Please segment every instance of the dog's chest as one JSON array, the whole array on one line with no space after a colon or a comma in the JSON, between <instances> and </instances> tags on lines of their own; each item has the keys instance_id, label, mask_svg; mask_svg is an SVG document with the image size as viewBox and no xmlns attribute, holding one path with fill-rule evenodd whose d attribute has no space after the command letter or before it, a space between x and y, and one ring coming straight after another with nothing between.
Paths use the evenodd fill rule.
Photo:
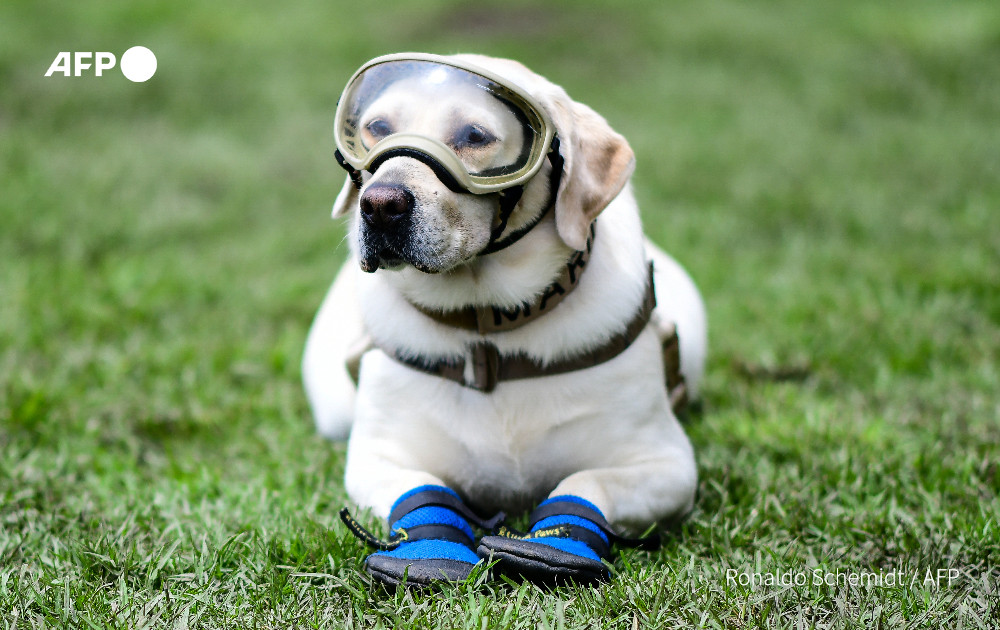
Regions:
<instances>
[{"instance_id":1,"label":"dog's chest","mask_svg":"<svg viewBox=\"0 0 1000 630\"><path fill-rule=\"evenodd\" d=\"M456 405L467 412L456 422L440 417L441 431L451 433L453 448L434 464L442 476L483 508L528 506L546 495L563 479L574 471L590 467L602 459L602 446L607 411L595 400L568 399L556 392L525 392L516 390L537 389L535 385L520 384L494 392L491 396L460 394L468 403Z\"/></svg>"},{"instance_id":2,"label":"dog's chest","mask_svg":"<svg viewBox=\"0 0 1000 630\"><path fill-rule=\"evenodd\" d=\"M634 439L631 423L650 416L651 389L639 379L614 378L615 362L573 374L505 383L487 395L408 368L376 351L366 356L361 383L358 425L398 444L413 460L410 465L434 474L482 506L529 503L545 496L564 478L575 471L612 465Z\"/></svg>"}]
</instances>

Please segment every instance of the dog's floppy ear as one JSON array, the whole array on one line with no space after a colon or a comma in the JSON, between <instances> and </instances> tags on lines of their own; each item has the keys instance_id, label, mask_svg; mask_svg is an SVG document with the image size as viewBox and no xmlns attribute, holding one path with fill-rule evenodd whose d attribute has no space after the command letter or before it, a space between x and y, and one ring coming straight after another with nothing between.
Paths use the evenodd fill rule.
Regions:
<instances>
[{"instance_id":1,"label":"dog's floppy ear","mask_svg":"<svg viewBox=\"0 0 1000 630\"><path fill-rule=\"evenodd\" d=\"M613 130L604 118L588 107L564 97L555 99L552 114L561 142L561 151L565 160L563 177L559 189L555 210L557 231L563 242L577 250L584 250L592 221L622 190L633 173L635 165L634 153L624 137Z\"/></svg>"},{"instance_id":2,"label":"dog's floppy ear","mask_svg":"<svg viewBox=\"0 0 1000 630\"><path fill-rule=\"evenodd\" d=\"M358 203L358 190L353 183L350 177L347 177L344 185L333 204L332 217L337 218L349 213Z\"/></svg>"}]
</instances>

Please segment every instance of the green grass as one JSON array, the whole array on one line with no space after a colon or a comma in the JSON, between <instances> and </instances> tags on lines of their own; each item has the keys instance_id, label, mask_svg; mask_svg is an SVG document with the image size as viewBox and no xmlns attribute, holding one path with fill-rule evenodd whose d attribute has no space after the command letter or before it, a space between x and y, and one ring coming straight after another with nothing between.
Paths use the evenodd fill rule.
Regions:
<instances>
[{"instance_id":1,"label":"green grass","mask_svg":"<svg viewBox=\"0 0 1000 630\"><path fill-rule=\"evenodd\" d=\"M1000 9L994 2L640 1L615 10L597 1L368 3L64 3L12 0L0 7L0 607L0 627L269 627L614 628L657 627L996 627L1000 619ZM712 351L702 411L685 425L697 449L702 481L696 510L657 553L622 552L615 581L603 588L542 590L519 584L473 582L435 593L382 593L358 571L366 552L339 524L344 448L314 435L299 380L298 362L308 325L343 255L343 228L327 215L344 176L332 159L331 119L339 91L354 68L376 54L409 49L436 52L472 51L519 58L601 112L630 139L639 157L635 183L649 233L688 266L708 300ZM160 67L150 83L131 84L115 71L102 79L42 77L60 50L123 50L136 43L155 50ZM813 586L812 570L828 573L903 571L903 587ZM742 573L809 573L810 585L741 587L726 580L729 569ZM959 570L952 584L923 582L927 570Z\"/></svg>"}]
</instances>

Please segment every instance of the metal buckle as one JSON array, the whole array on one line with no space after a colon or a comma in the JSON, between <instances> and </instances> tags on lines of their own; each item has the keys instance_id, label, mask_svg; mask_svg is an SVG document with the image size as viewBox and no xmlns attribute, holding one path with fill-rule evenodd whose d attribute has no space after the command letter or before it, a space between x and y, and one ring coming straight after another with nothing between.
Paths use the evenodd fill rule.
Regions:
<instances>
[{"instance_id":1,"label":"metal buckle","mask_svg":"<svg viewBox=\"0 0 1000 630\"><path fill-rule=\"evenodd\" d=\"M492 392L495 388L498 381L499 353L495 345L487 341L481 341L470 347L472 373L473 377L472 382L465 381L467 386L486 393Z\"/></svg>"}]
</instances>

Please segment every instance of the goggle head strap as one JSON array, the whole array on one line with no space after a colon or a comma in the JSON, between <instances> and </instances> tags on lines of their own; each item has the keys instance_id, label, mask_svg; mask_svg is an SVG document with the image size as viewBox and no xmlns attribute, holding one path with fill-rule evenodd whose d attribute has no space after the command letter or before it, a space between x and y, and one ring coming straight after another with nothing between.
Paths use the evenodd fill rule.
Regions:
<instances>
[{"instance_id":1,"label":"goggle head strap","mask_svg":"<svg viewBox=\"0 0 1000 630\"><path fill-rule=\"evenodd\" d=\"M356 189L360 191L363 185L363 181L361 172L346 161L338 148L334 155L337 162L348 174L349 177Z\"/></svg>"},{"instance_id":2,"label":"goggle head strap","mask_svg":"<svg viewBox=\"0 0 1000 630\"><path fill-rule=\"evenodd\" d=\"M559 150L560 146L558 136L553 136L549 152L547 156L552 168L550 172L550 192L549 201L544 209L533 220L509 234L506 238L500 239L510 217L523 192L523 187L515 186L519 190L515 191L509 189L502 192L500 200L500 222L493 231L490 243L477 255L482 256L499 251L518 241L540 223L555 205L564 169L564 160ZM508 192L513 193L506 199Z\"/></svg>"}]
</instances>

